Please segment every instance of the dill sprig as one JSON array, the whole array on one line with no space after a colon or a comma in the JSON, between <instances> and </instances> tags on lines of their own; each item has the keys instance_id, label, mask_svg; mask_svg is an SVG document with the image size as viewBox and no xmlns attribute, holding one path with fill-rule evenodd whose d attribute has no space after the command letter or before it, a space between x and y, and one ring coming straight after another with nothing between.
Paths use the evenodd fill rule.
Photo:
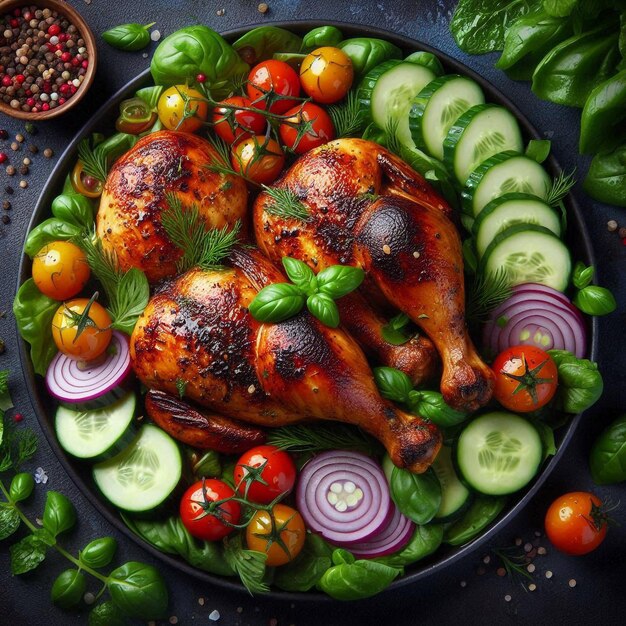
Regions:
<instances>
[{"instance_id":1,"label":"dill sprig","mask_svg":"<svg viewBox=\"0 0 626 626\"><path fill-rule=\"evenodd\" d=\"M166 196L168 207L162 212L161 219L165 231L174 244L183 251L183 255L177 264L177 271L183 272L197 265L203 269L214 269L220 267L223 260L230 252L233 246L237 241L241 225L238 220L230 231L226 225L222 229L212 228L207 229L196 204L184 207L181 201L176 195L169 193Z\"/></svg>"},{"instance_id":2,"label":"dill sprig","mask_svg":"<svg viewBox=\"0 0 626 626\"><path fill-rule=\"evenodd\" d=\"M327 109L335 129L335 133L337 138L360 135L364 128L364 120L363 111L361 107L355 91L350 91L344 101L340 104L332 105Z\"/></svg>"},{"instance_id":3,"label":"dill sprig","mask_svg":"<svg viewBox=\"0 0 626 626\"><path fill-rule=\"evenodd\" d=\"M555 208L565 197L574 186L576 182L575 175L576 171L575 169L567 175L562 170L554 180L550 189L546 197L546 203Z\"/></svg>"},{"instance_id":4,"label":"dill sprig","mask_svg":"<svg viewBox=\"0 0 626 626\"><path fill-rule=\"evenodd\" d=\"M270 430L268 434L268 443L293 452L313 452L325 450L339 449L360 451L370 455L380 452L380 444L361 430L342 424L321 424L319 425L291 425Z\"/></svg>"},{"instance_id":5,"label":"dill sprig","mask_svg":"<svg viewBox=\"0 0 626 626\"><path fill-rule=\"evenodd\" d=\"M307 207L298 197L295 193L287 188L271 187L262 184L263 189L271 199L273 201L265 204L264 209L267 213L284 218L291 218L306 222L309 218L309 211Z\"/></svg>"},{"instance_id":6,"label":"dill sprig","mask_svg":"<svg viewBox=\"0 0 626 626\"><path fill-rule=\"evenodd\" d=\"M485 320L491 312L500 304L510 297L512 292L511 287L511 281L507 273L504 269L500 269L494 273L484 274L478 274L469 288L466 309L466 317L475 322L481 322Z\"/></svg>"},{"instance_id":7,"label":"dill sprig","mask_svg":"<svg viewBox=\"0 0 626 626\"><path fill-rule=\"evenodd\" d=\"M401 149L401 144L400 140L398 136L398 131L399 121L396 119L388 118L385 128L386 138L386 146L389 151L397 155L400 155Z\"/></svg>"},{"instance_id":8,"label":"dill sprig","mask_svg":"<svg viewBox=\"0 0 626 626\"><path fill-rule=\"evenodd\" d=\"M108 174L108 162L106 154L101 150L98 149L98 146L93 147L89 139L85 138L78 143L78 155L83 167L83 171L88 175L98 180L103 183L105 182Z\"/></svg>"},{"instance_id":9,"label":"dill sprig","mask_svg":"<svg viewBox=\"0 0 626 626\"><path fill-rule=\"evenodd\" d=\"M26 462L37 452L38 440L34 431L30 428L22 429L17 429L13 421L5 418L4 412L0 409L0 473L12 469L18 472L22 464ZM8 378L8 372L2 372L2 377L5 381L1 384L5 386Z\"/></svg>"},{"instance_id":10,"label":"dill sprig","mask_svg":"<svg viewBox=\"0 0 626 626\"><path fill-rule=\"evenodd\" d=\"M525 554L513 554L511 549L505 548L500 549L493 549L493 553L499 558L509 577L515 579L519 577L524 577L532 581L533 577L530 572L526 569L526 558Z\"/></svg>"}]
</instances>

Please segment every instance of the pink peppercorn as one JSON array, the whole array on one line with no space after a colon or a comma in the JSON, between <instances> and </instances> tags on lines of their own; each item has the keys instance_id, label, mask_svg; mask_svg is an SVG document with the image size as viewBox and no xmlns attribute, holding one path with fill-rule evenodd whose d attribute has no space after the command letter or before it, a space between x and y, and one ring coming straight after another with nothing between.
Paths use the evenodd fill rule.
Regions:
<instances>
[{"instance_id":1,"label":"pink peppercorn","mask_svg":"<svg viewBox=\"0 0 626 626\"><path fill-rule=\"evenodd\" d=\"M58 101L59 105L61 105L65 103L66 102L66 98L60 97Z\"/></svg>"},{"instance_id":2,"label":"pink peppercorn","mask_svg":"<svg viewBox=\"0 0 626 626\"><path fill-rule=\"evenodd\" d=\"M199 73L196 77L196 82L201 83L202 83L206 82L207 78L205 74Z\"/></svg>"},{"instance_id":3,"label":"pink peppercorn","mask_svg":"<svg viewBox=\"0 0 626 626\"><path fill-rule=\"evenodd\" d=\"M17 8L13 10L13 14L15 17L19 17L21 14L21 10L18 8Z\"/></svg>"},{"instance_id":4,"label":"pink peppercorn","mask_svg":"<svg viewBox=\"0 0 626 626\"><path fill-rule=\"evenodd\" d=\"M89 65L89 64L87 60L83 60L81 63L81 67L85 69L87 69Z\"/></svg>"},{"instance_id":5,"label":"pink peppercorn","mask_svg":"<svg viewBox=\"0 0 626 626\"><path fill-rule=\"evenodd\" d=\"M12 28L18 28L19 26L19 21L16 19L14 18L10 20L9 23Z\"/></svg>"},{"instance_id":6,"label":"pink peppercorn","mask_svg":"<svg viewBox=\"0 0 626 626\"><path fill-rule=\"evenodd\" d=\"M12 80L10 76L6 75L5 74L2 78L2 85L7 87L11 85L12 84Z\"/></svg>"},{"instance_id":7,"label":"pink peppercorn","mask_svg":"<svg viewBox=\"0 0 626 626\"><path fill-rule=\"evenodd\" d=\"M61 27L57 24L51 24L48 29L47 31L49 35L53 36L58 35L61 31Z\"/></svg>"},{"instance_id":8,"label":"pink peppercorn","mask_svg":"<svg viewBox=\"0 0 626 626\"><path fill-rule=\"evenodd\" d=\"M70 89L71 94L75 94L77 90L77 86L76 88L73 84L72 86L71 84Z\"/></svg>"},{"instance_id":9,"label":"pink peppercorn","mask_svg":"<svg viewBox=\"0 0 626 626\"><path fill-rule=\"evenodd\" d=\"M26 77L22 74L18 74L15 78L16 81L21 84L25 81Z\"/></svg>"},{"instance_id":10,"label":"pink peppercorn","mask_svg":"<svg viewBox=\"0 0 626 626\"><path fill-rule=\"evenodd\" d=\"M59 41L64 43L68 41L70 37L71 36L67 33L62 33L57 37L59 37Z\"/></svg>"},{"instance_id":11,"label":"pink peppercorn","mask_svg":"<svg viewBox=\"0 0 626 626\"><path fill-rule=\"evenodd\" d=\"M0 164L6 162L8 159L8 157L6 153L0 153Z\"/></svg>"},{"instance_id":12,"label":"pink peppercorn","mask_svg":"<svg viewBox=\"0 0 626 626\"><path fill-rule=\"evenodd\" d=\"M34 107L36 102L34 98L30 97L29 97L26 102L27 105L31 107Z\"/></svg>"},{"instance_id":13,"label":"pink peppercorn","mask_svg":"<svg viewBox=\"0 0 626 626\"><path fill-rule=\"evenodd\" d=\"M48 111L50 107L48 103L43 103L42 106L42 110L44 111Z\"/></svg>"},{"instance_id":14,"label":"pink peppercorn","mask_svg":"<svg viewBox=\"0 0 626 626\"><path fill-rule=\"evenodd\" d=\"M17 413L13 416L13 420L16 422L20 422L24 419L22 414L21 413Z\"/></svg>"},{"instance_id":15,"label":"pink peppercorn","mask_svg":"<svg viewBox=\"0 0 626 626\"><path fill-rule=\"evenodd\" d=\"M80 65L80 61L75 57L73 59L72 57L71 64L72 66L77 67Z\"/></svg>"},{"instance_id":16,"label":"pink peppercorn","mask_svg":"<svg viewBox=\"0 0 626 626\"><path fill-rule=\"evenodd\" d=\"M60 58L63 63L68 62L70 61L72 57L71 53L66 51L67 52L63 52Z\"/></svg>"},{"instance_id":17,"label":"pink peppercorn","mask_svg":"<svg viewBox=\"0 0 626 626\"><path fill-rule=\"evenodd\" d=\"M63 83L59 88L59 92L64 95L67 95L70 91L70 85L67 83Z\"/></svg>"}]
</instances>

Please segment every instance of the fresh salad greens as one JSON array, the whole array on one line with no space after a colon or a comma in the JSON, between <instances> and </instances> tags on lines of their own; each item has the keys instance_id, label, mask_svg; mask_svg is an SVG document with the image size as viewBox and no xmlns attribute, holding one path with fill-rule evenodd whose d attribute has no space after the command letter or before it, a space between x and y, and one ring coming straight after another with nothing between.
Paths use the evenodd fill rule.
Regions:
<instances>
[{"instance_id":1,"label":"fresh salad greens","mask_svg":"<svg viewBox=\"0 0 626 626\"><path fill-rule=\"evenodd\" d=\"M150 42L150 29L156 22L144 25L135 23L124 24L116 26L102 33L102 38L110 45L115 48L125 51L138 51L148 46Z\"/></svg>"},{"instance_id":2,"label":"fresh salad greens","mask_svg":"<svg viewBox=\"0 0 626 626\"><path fill-rule=\"evenodd\" d=\"M626 415L622 415L613 421L602 433L593 444L590 455L590 467L593 480L599 485L615 484L626 480Z\"/></svg>"}]
</instances>

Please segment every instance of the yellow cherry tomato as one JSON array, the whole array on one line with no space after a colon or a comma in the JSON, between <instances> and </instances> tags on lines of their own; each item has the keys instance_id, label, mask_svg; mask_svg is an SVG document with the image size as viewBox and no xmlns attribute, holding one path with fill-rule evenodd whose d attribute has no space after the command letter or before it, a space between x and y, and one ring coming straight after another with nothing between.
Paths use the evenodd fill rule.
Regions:
<instances>
[{"instance_id":1,"label":"yellow cherry tomato","mask_svg":"<svg viewBox=\"0 0 626 626\"><path fill-rule=\"evenodd\" d=\"M78 294L89 280L90 270L85 253L75 244L65 241L56 241L45 245L34 257L32 267L33 280L40 291L50 298L58 300L65 300Z\"/></svg>"},{"instance_id":2,"label":"yellow cherry tomato","mask_svg":"<svg viewBox=\"0 0 626 626\"><path fill-rule=\"evenodd\" d=\"M170 130L177 130L185 132L194 132L202 127L203 123L207 121L209 111L208 104L202 93L185 85L175 85L164 91L160 96L157 107L159 118L164 127Z\"/></svg>"},{"instance_id":3,"label":"yellow cherry tomato","mask_svg":"<svg viewBox=\"0 0 626 626\"><path fill-rule=\"evenodd\" d=\"M266 565L271 566L283 565L294 559L301 551L304 544L306 532L304 522L299 512L291 507L281 504L276 504L270 511L260 510L255 513L246 529L246 540L248 548L255 551L262 552L267 555Z\"/></svg>"},{"instance_id":4,"label":"yellow cherry tomato","mask_svg":"<svg viewBox=\"0 0 626 626\"><path fill-rule=\"evenodd\" d=\"M280 145L273 139L262 136L245 137L231 148L231 164L234 170L257 184L270 184L278 177L285 164L285 156Z\"/></svg>"},{"instance_id":5,"label":"yellow cherry tomato","mask_svg":"<svg viewBox=\"0 0 626 626\"><path fill-rule=\"evenodd\" d=\"M339 101L346 95L352 85L354 74L351 60L341 49L333 47L321 47L308 54L303 61L300 70L300 79L303 90L316 102L327 104Z\"/></svg>"},{"instance_id":6,"label":"yellow cherry tomato","mask_svg":"<svg viewBox=\"0 0 626 626\"><path fill-rule=\"evenodd\" d=\"M85 173L83 163L79 160L74 167L70 176L70 180L73 188L76 192L90 198L97 198L102 194L103 186L101 181Z\"/></svg>"},{"instance_id":7,"label":"yellow cherry tomato","mask_svg":"<svg viewBox=\"0 0 626 626\"><path fill-rule=\"evenodd\" d=\"M83 298L66 301L57 309L52 322L52 332L54 341L59 351L68 356L77 359L87 361L95 359L104 353L111 340L112 334L111 325L112 321L106 309L96 302Z\"/></svg>"}]
</instances>

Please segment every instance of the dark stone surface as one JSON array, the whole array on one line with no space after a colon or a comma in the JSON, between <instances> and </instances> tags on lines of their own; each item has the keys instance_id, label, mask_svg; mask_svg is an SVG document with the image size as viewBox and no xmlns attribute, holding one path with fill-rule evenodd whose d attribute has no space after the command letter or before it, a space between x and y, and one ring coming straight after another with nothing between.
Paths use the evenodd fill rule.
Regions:
<instances>
[{"instance_id":1,"label":"dark stone surface","mask_svg":"<svg viewBox=\"0 0 626 626\"><path fill-rule=\"evenodd\" d=\"M171 596L169 613L182 624L209 623L208 615L217 608L221 625L270 624L373 624L522 623L555 624L622 623L626 604L623 582L626 578L625 508L614 513L622 528L613 528L604 544L594 554L576 559L555 553L544 536L538 538L549 554L535 558L535 592L526 591L520 582L496 576L493 553L489 565L482 562L490 547L483 548L438 575L369 600L353 603L324 602L320 604L279 602L206 585L163 565L114 530L78 491L42 437L40 448L29 468L44 467L50 477L47 487L67 493L80 512L78 527L63 543L75 552L92 538L111 534L119 539L118 561L141 560L156 564L167 578ZM71 0L98 34L119 23L155 21L163 36L182 26L199 21L221 31L269 21L298 19L335 20L373 25L423 41L467 63L508 95L542 133L553 140L554 153L565 170L577 166L581 179L587 163L576 155L580 112L537 100L526 83L515 83L493 67L496 56L466 57L457 50L447 28L454 2L439 0L387 0L335 1L269 0L270 12L260 15L255 0L204 1L200 0L132 0L125 2ZM600 319L599 360L607 388L599 404L588 412L559 466L523 513L493 540L489 547L510 546L516 537L531 542L541 530L544 512L553 498L566 491L591 488L602 497L619 500L624 487L597 488L592 484L587 467L589 448L595 435L626 406L624 397L626 358L624 354L626 289L622 278L626 248L615 234L606 232L608 218L626 224L625 210L593 203L578 186L574 192L585 214L597 257L598 280L617 295L620 309L613 315ZM39 124L39 135L28 137L18 153L10 151L10 139L0 145L17 166L28 153L24 146L35 143L41 150L33 159L26 190L19 189L20 176L8 177L2 168L0 194L12 201L11 224L0 226L0 246L3 278L0 282L0 311L8 312L0 320L0 334L8 348L0 358L0 369L10 368L13 397L18 410L24 414L26 423L40 433L21 375L11 308L22 247L30 214L55 162L42 157L43 148L52 147L57 155L102 102L150 63L141 53L122 53L101 44L98 76L87 100L74 112L53 122ZM65 613L51 606L48 593L53 580L68 565L63 558L52 552L44 566L29 575L12 578L9 571L8 542L2 542L0 554L0 621L16 625L86 624L86 613ZM41 514L46 491L40 487L28 508L31 518ZM0 115L0 127L8 129L11 138L24 129L22 123ZM3 190L9 184L17 190L9 198ZM574 589L568 585L569 579L578 581ZM551 579L544 577L547 570L554 572Z\"/></svg>"}]
</instances>

